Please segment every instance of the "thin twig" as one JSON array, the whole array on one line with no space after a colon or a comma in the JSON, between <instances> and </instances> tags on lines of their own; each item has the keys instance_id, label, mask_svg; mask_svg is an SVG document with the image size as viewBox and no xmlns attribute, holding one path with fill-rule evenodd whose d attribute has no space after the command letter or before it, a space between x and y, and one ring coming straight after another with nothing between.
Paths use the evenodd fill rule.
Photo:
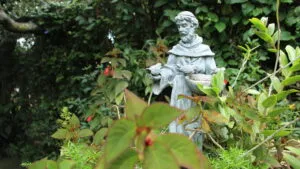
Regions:
<instances>
[{"instance_id":1,"label":"thin twig","mask_svg":"<svg viewBox=\"0 0 300 169\"><path fill-rule=\"evenodd\" d=\"M243 154L242 153L241 157L245 157L245 156L253 151L262 145L266 142L273 138L277 133L284 129L288 126L296 122L300 119L300 117L297 118L290 122L286 124L282 127L274 132L263 141L249 150Z\"/></svg>"},{"instance_id":2,"label":"thin twig","mask_svg":"<svg viewBox=\"0 0 300 169\"><path fill-rule=\"evenodd\" d=\"M191 140L196 133L198 131L193 131L193 133L189 136L189 140Z\"/></svg>"},{"instance_id":3,"label":"thin twig","mask_svg":"<svg viewBox=\"0 0 300 169\"><path fill-rule=\"evenodd\" d=\"M280 0L277 0L276 7L276 20L277 24L278 34L277 46L276 59L274 67L274 71L273 71L274 73L277 69L280 55L280 38L281 30L280 25L279 10L280 4ZM272 92L273 87L271 86L273 86L271 82L270 88L269 86L269 91L268 95L270 96Z\"/></svg>"},{"instance_id":4,"label":"thin twig","mask_svg":"<svg viewBox=\"0 0 300 169\"><path fill-rule=\"evenodd\" d=\"M214 140L212 136L208 133L206 133L215 145L219 147L220 149L224 150L224 149L218 142Z\"/></svg>"},{"instance_id":5,"label":"thin twig","mask_svg":"<svg viewBox=\"0 0 300 169\"><path fill-rule=\"evenodd\" d=\"M120 110L119 112L119 107L116 105L111 106L114 107L115 107L117 111L118 119L121 119Z\"/></svg>"},{"instance_id":6,"label":"thin twig","mask_svg":"<svg viewBox=\"0 0 300 169\"><path fill-rule=\"evenodd\" d=\"M270 74L257 82L249 87L242 92L245 92L255 86L259 84L265 80L272 76L274 76L283 69L287 68L289 66L296 60L299 58L300 58L300 57L297 57L294 61L290 61L289 63L277 70L271 74Z\"/></svg>"},{"instance_id":7,"label":"thin twig","mask_svg":"<svg viewBox=\"0 0 300 169\"><path fill-rule=\"evenodd\" d=\"M232 87L233 89L236 84L239 77L242 71L243 72L244 71L246 63L247 63L248 59L244 59L243 64L242 62L242 66L239 71L236 78L235 79L233 85L232 83Z\"/></svg>"},{"instance_id":8,"label":"thin twig","mask_svg":"<svg viewBox=\"0 0 300 169\"><path fill-rule=\"evenodd\" d=\"M148 105L150 105L152 96L153 95L153 91L152 90L148 99Z\"/></svg>"}]
</instances>

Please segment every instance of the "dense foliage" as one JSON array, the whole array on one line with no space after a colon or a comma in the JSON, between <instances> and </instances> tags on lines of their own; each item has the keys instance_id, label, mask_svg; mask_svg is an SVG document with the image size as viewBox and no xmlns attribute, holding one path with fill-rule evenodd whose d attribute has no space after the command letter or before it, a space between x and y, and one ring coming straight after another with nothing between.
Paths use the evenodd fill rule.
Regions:
<instances>
[{"instance_id":1,"label":"dense foliage","mask_svg":"<svg viewBox=\"0 0 300 169\"><path fill-rule=\"evenodd\" d=\"M113 120L117 119L123 111L123 89L128 87L141 97L148 98L151 90L151 82L146 75L145 67L159 61L164 62L167 56L168 49L178 41L179 37L174 22L174 17L180 10L188 10L194 12L200 23L200 27L197 31L211 47L216 54L215 59L219 67L226 67L225 77L232 85L240 69L241 64L248 55L247 63L237 81L236 88L246 88L273 71L276 55L266 50L274 47L265 39L255 34L257 27L251 28L249 18L268 16L268 23L276 23L276 2L267 0L223 0L213 1L175 0L140 1L114 0L110 1L94 0L46 0L42 1L34 0L0 0L1 7L14 19L24 22L31 21L39 25L39 29L31 34L19 34L0 29L0 102L0 128L1 156L19 156L25 161L33 161L44 157L55 158L58 154L59 143L50 137L61 125L62 121L72 117L68 114L72 112L78 116L81 122L81 129L90 129L95 132L102 128L110 126ZM281 0L279 13L281 26L281 34L280 41L283 49L289 44L294 49L299 46L300 26L300 5L296 0ZM260 131L257 123L254 133L250 132L239 135L241 129L250 130L248 126L240 126L227 135L223 128L214 131L224 131L214 134L222 146L229 147L236 145L244 149L248 149L262 140L261 136L257 136ZM280 109L288 113L281 116L279 121L270 121L269 131L276 130L281 123L291 121L298 116L299 106L299 99L296 94L292 94L284 103L276 99L277 106L289 104L294 111ZM271 81L258 85L259 96L269 94L264 91ZM247 115L241 120L264 121L265 118ZM284 85L278 88L299 89L299 83L286 83L290 85ZM207 144L206 149L215 157L216 152L213 144ZM23 46L16 40L22 36L27 40ZM74 153L66 150L66 155L75 160ZM79 145L70 143L64 147L74 146L78 149L83 149ZM252 104L241 97L241 104ZM280 81L287 79L286 73L279 77ZM236 111L244 111L246 107L236 107ZM283 141L288 135L284 137L278 137L277 142ZM288 61L290 50L286 50L287 55ZM249 52L246 44L250 48L255 50ZM300 73L294 72L295 77ZM275 102L271 100L271 107Z\"/></svg>"}]
</instances>

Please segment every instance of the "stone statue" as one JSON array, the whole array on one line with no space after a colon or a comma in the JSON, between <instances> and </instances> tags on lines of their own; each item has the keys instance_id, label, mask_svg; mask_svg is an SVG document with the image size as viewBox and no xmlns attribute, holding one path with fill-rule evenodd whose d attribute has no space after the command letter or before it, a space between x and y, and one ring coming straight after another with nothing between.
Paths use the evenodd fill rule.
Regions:
<instances>
[{"instance_id":1,"label":"stone statue","mask_svg":"<svg viewBox=\"0 0 300 169\"><path fill-rule=\"evenodd\" d=\"M168 51L169 56L166 65L159 63L148 68L151 72L151 76L154 82L153 89L153 93L157 95L165 88L170 85L172 89L170 104L172 106L185 110L189 109L193 104L191 100L185 99L178 99L178 95L182 94L184 95L191 96L194 88L189 84L190 80L201 80L205 83L202 85L209 85L212 74L216 73L219 70L216 66L214 55L209 46L202 43L203 39L196 34L195 35L195 30L199 25L198 21L192 12L184 11L178 14L175 18L175 20L181 39L178 44L172 47L172 49ZM182 124L178 124L175 120L169 126L169 132L174 133L181 133L189 136L193 132L184 129ZM186 128L198 128L201 121L186 125ZM199 135L194 135L193 139L197 142L202 138L200 132Z\"/></svg>"}]
</instances>

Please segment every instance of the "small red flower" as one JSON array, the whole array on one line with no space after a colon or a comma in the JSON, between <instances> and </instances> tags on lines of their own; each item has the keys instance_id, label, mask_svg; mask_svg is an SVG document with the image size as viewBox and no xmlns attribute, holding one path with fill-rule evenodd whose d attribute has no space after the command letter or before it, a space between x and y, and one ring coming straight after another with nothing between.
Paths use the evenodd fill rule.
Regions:
<instances>
[{"instance_id":1,"label":"small red flower","mask_svg":"<svg viewBox=\"0 0 300 169\"><path fill-rule=\"evenodd\" d=\"M224 84L227 85L229 83L228 80L224 79Z\"/></svg>"},{"instance_id":2,"label":"small red flower","mask_svg":"<svg viewBox=\"0 0 300 169\"><path fill-rule=\"evenodd\" d=\"M88 122L90 122L93 118L93 116L88 116L86 120Z\"/></svg>"},{"instance_id":3,"label":"small red flower","mask_svg":"<svg viewBox=\"0 0 300 169\"><path fill-rule=\"evenodd\" d=\"M153 141L151 137L147 136L145 139L145 144L146 146L150 146L153 145Z\"/></svg>"}]
</instances>

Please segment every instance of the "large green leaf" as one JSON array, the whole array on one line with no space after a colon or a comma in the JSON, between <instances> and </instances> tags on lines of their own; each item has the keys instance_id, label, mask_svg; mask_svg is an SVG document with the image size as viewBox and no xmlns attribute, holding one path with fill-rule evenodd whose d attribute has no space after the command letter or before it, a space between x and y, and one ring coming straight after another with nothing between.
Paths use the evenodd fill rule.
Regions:
<instances>
[{"instance_id":1,"label":"large green leaf","mask_svg":"<svg viewBox=\"0 0 300 169\"><path fill-rule=\"evenodd\" d=\"M226 0L224 1L228 4L233 4L246 2L248 0Z\"/></svg>"},{"instance_id":2,"label":"large green leaf","mask_svg":"<svg viewBox=\"0 0 300 169\"><path fill-rule=\"evenodd\" d=\"M289 150L296 155L300 157L300 148L290 147L292 146L286 146L285 148Z\"/></svg>"},{"instance_id":3,"label":"large green leaf","mask_svg":"<svg viewBox=\"0 0 300 169\"><path fill-rule=\"evenodd\" d=\"M272 43L273 41L272 37L267 33L266 32L258 31L254 33L261 38L263 40L268 43Z\"/></svg>"},{"instance_id":4,"label":"large green leaf","mask_svg":"<svg viewBox=\"0 0 300 169\"><path fill-rule=\"evenodd\" d=\"M50 136L56 139L65 139L66 137L67 132L68 134L68 130L66 129L58 129L55 133Z\"/></svg>"},{"instance_id":5,"label":"large green leaf","mask_svg":"<svg viewBox=\"0 0 300 169\"><path fill-rule=\"evenodd\" d=\"M162 6L167 3L168 3L168 0L157 0L154 5L155 8L161 7Z\"/></svg>"},{"instance_id":6,"label":"large green leaf","mask_svg":"<svg viewBox=\"0 0 300 169\"><path fill-rule=\"evenodd\" d=\"M276 137L280 137L289 136L287 135L291 134L292 131L285 130L281 130L283 131L280 131L273 136ZM271 135L275 132L277 131L275 130L264 130L262 133L266 136L270 136Z\"/></svg>"},{"instance_id":7,"label":"large green leaf","mask_svg":"<svg viewBox=\"0 0 300 169\"><path fill-rule=\"evenodd\" d=\"M74 161L68 160L63 160L59 162L59 169L73 169L73 167L74 167L76 163Z\"/></svg>"},{"instance_id":8,"label":"large green leaf","mask_svg":"<svg viewBox=\"0 0 300 169\"><path fill-rule=\"evenodd\" d=\"M208 160L202 155L201 154L194 143L185 136L177 134L168 134L164 135L160 135L157 139L157 144L164 144L171 152L181 167L183 167L191 169L208 169Z\"/></svg>"},{"instance_id":9,"label":"large green leaf","mask_svg":"<svg viewBox=\"0 0 300 169\"><path fill-rule=\"evenodd\" d=\"M79 137L85 137L92 136L93 135L93 131L92 131L89 129L83 129L79 131L78 134Z\"/></svg>"},{"instance_id":10,"label":"large green leaf","mask_svg":"<svg viewBox=\"0 0 300 169\"><path fill-rule=\"evenodd\" d=\"M270 96L263 101L262 104L265 108L268 108L273 106L277 103L277 99L276 95L272 95Z\"/></svg>"},{"instance_id":11,"label":"large green leaf","mask_svg":"<svg viewBox=\"0 0 300 169\"><path fill-rule=\"evenodd\" d=\"M300 160L297 158L287 153L283 153L283 156L284 158L287 162L289 164L295 169L299 169L300 167Z\"/></svg>"},{"instance_id":12,"label":"large green leaf","mask_svg":"<svg viewBox=\"0 0 300 169\"><path fill-rule=\"evenodd\" d=\"M131 144L135 135L135 131L136 127L134 122L124 119L115 122L115 124L113 125L109 131L107 138L107 142L105 146L105 149L104 154L106 163L110 163L121 155Z\"/></svg>"},{"instance_id":13,"label":"large green leaf","mask_svg":"<svg viewBox=\"0 0 300 169\"><path fill-rule=\"evenodd\" d=\"M37 161L30 165L29 168L30 169L58 169L58 166L56 162L51 160L43 159L38 161Z\"/></svg>"},{"instance_id":14,"label":"large green leaf","mask_svg":"<svg viewBox=\"0 0 300 169\"><path fill-rule=\"evenodd\" d=\"M282 81L282 85L286 86L291 85L295 83L300 82L300 75L297 75L289 77Z\"/></svg>"},{"instance_id":15,"label":"large green leaf","mask_svg":"<svg viewBox=\"0 0 300 169\"><path fill-rule=\"evenodd\" d=\"M284 52L280 50L280 55L279 59L280 67L282 68L286 66L289 62L287 57L285 53ZM282 69L282 74L286 77L290 76L292 74L288 71L289 67L285 67L287 68Z\"/></svg>"},{"instance_id":16,"label":"large green leaf","mask_svg":"<svg viewBox=\"0 0 300 169\"><path fill-rule=\"evenodd\" d=\"M220 21L216 23L215 26L215 27L218 31L219 32L223 32L225 30L226 26L227 25L223 22Z\"/></svg>"},{"instance_id":17,"label":"large green leaf","mask_svg":"<svg viewBox=\"0 0 300 169\"><path fill-rule=\"evenodd\" d=\"M124 92L124 89L126 89L128 85L128 82L124 81L120 81L116 84L115 91L115 96L119 95L123 90Z\"/></svg>"},{"instance_id":18,"label":"large green leaf","mask_svg":"<svg viewBox=\"0 0 300 169\"><path fill-rule=\"evenodd\" d=\"M78 118L75 114L73 114L69 122L70 123L70 127L73 128L79 128L80 126L80 122Z\"/></svg>"},{"instance_id":19,"label":"large green leaf","mask_svg":"<svg viewBox=\"0 0 300 169\"><path fill-rule=\"evenodd\" d=\"M128 90L125 90L126 101L125 106L125 113L127 118L133 120L138 116L140 116L143 112L146 107L147 107L147 103Z\"/></svg>"},{"instance_id":20,"label":"large green leaf","mask_svg":"<svg viewBox=\"0 0 300 169\"><path fill-rule=\"evenodd\" d=\"M267 32L267 28L262 21L257 18L251 18L253 19L249 19L249 20L257 29L263 33L263 32Z\"/></svg>"},{"instance_id":21,"label":"large green leaf","mask_svg":"<svg viewBox=\"0 0 300 169\"><path fill-rule=\"evenodd\" d=\"M277 100L278 101L279 101L286 98L289 94L299 92L299 90L293 89L289 89L291 90L283 91L282 91L276 94Z\"/></svg>"},{"instance_id":22,"label":"large green leaf","mask_svg":"<svg viewBox=\"0 0 300 169\"><path fill-rule=\"evenodd\" d=\"M201 84L197 84L198 89L204 93L209 96L216 96L214 97L218 96L217 92L212 89L213 88L208 86L204 86ZM217 89L219 88L214 88Z\"/></svg>"},{"instance_id":23,"label":"large green leaf","mask_svg":"<svg viewBox=\"0 0 300 169\"><path fill-rule=\"evenodd\" d=\"M285 47L286 52L287 50L289 60L293 62L296 58L297 57L299 56L296 56L296 51L292 46L288 45Z\"/></svg>"},{"instance_id":24,"label":"large green leaf","mask_svg":"<svg viewBox=\"0 0 300 169\"><path fill-rule=\"evenodd\" d=\"M177 118L182 112L182 111L165 103L154 103L145 109L145 110L141 116L137 123L140 126L145 126L150 127L157 128L168 125L171 122Z\"/></svg>"},{"instance_id":25,"label":"large green leaf","mask_svg":"<svg viewBox=\"0 0 300 169\"><path fill-rule=\"evenodd\" d=\"M129 149L123 153L120 157L113 161L109 167L107 168L110 169L133 169L138 160L137 152L133 151L135 150Z\"/></svg>"},{"instance_id":26,"label":"large green leaf","mask_svg":"<svg viewBox=\"0 0 300 169\"><path fill-rule=\"evenodd\" d=\"M215 91L217 94L221 94L219 93L223 90L224 86L224 71L220 71L212 77L212 81L211 84L212 88L217 88L220 90Z\"/></svg>"},{"instance_id":27,"label":"large green leaf","mask_svg":"<svg viewBox=\"0 0 300 169\"><path fill-rule=\"evenodd\" d=\"M263 103L263 102L267 97L268 96L264 93L261 93L258 97L258 101L257 106L260 113L263 113L265 110L265 108L262 103Z\"/></svg>"},{"instance_id":28,"label":"large green leaf","mask_svg":"<svg viewBox=\"0 0 300 169\"><path fill-rule=\"evenodd\" d=\"M157 142L150 146L149 146L145 149L144 156L143 169L178 169L180 168L179 165L171 151L165 146Z\"/></svg>"},{"instance_id":29,"label":"large green leaf","mask_svg":"<svg viewBox=\"0 0 300 169\"><path fill-rule=\"evenodd\" d=\"M107 128L103 128L98 131L96 133L93 139L93 144L98 145L100 145L104 139L104 138L107 134L108 129Z\"/></svg>"},{"instance_id":30,"label":"large green leaf","mask_svg":"<svg viewBox=\"0 0 300 169\"><path fill-rule=\"evenodd\" d=\"M275 76L271 76L270 78L271 78L272 85L277 92L281 92L283 88L283 86L281 84L279 79Z\"/></svg>"}]
</instances>

